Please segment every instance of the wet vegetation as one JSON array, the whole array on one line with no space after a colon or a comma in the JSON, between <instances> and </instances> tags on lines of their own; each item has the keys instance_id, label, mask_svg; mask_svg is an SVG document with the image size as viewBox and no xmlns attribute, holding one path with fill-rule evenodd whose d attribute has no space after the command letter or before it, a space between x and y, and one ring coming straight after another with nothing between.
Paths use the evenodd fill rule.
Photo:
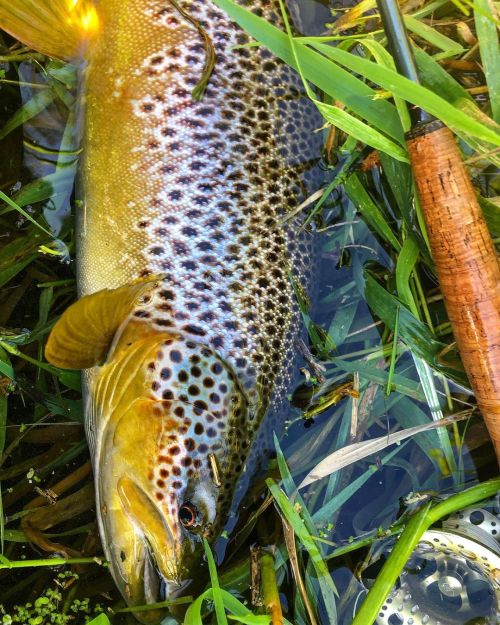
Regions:
<instances>
[{"instance_id":1,"label":"wet vegetation","mask_svg":"<svg viewBox=\"0 0 500 625\"><path fill-rule=\"evenodd\" d=\"M205 545L210 582L202 596L183 598L186 624L241 622L250 624L287 623L370 624L403 565L389 559L360 616L352 618L367 592L363 573L377 548L403 533L397 549L409 556L422 530L452 511L493 497L499 488L494 455L461 365L435 276L403 139L409 126L408 101L440 117L455 132L495 242L499 241L500 90L498 18L488 0L406 2L405 22L414 43L423 86L413 85L396 74L372 0L364 0L352 9L335 11L319 37L296 37L280 31L228 0L215 0L248 32L298 70L323 116L325 185L299 208L317 230L322 262L317 304L312 306L297 292L310 341L298 346L303 359L302 376L283 435L275 438L276 454L267 475L255 487L255 506L244 511L223 565L216 565L209 546ZM0 600L3 623L134 623L134 618L118 596L102 558L95 518L91 469L84 434L79 374L58 369L44 362L43 345L56 319L75 297L73 212L79 201L73 185L79 157L76 68L32 52L5 35L0 41L0 224L0 453ZM446 416L446 427L434 427Z\"/></svg>"}]
</instances>

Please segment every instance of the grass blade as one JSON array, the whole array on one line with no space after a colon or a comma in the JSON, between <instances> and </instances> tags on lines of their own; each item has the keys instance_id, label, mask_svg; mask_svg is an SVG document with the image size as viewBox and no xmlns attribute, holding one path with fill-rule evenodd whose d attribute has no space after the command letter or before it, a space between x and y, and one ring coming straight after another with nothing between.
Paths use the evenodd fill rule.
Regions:
<instances>
[{"instance_id":1,"label":"grass blade","mask_svg":"<svg viewBox=\"0 0 500 625\"><path fill-rule=\"evenodd\" d=\"M371 61L354 55L339 48L335 48L321 43L312 44L320 53L349 69L363 76L405 100L425 110L441 120L447 125L482 140L500 146L500 133L470 117L465 113L450 104L440 96L419 84L415 83L394 71Z\"/></svg>"},{"instance_id":2,"label":"grass blade","mask_svg":"<svg viewBox=\"0 0 500 625\"><path fill-rule=\"evenodd\" d=\"M412 238L407 238L404 242L397 260L396 269L396 286L399 299L411 310L414 316L418 318L418 310L416 306L410 286L410 278L416 264L419 254L419 248Z\"/></svg>"},{"instance_id":3,"label":"grass blade","mask_svg":"<svg viewBox=\"0 0 500 625\"><path fill-rule=\"evenodd\" d=\"M372 54L377 63L395 70L394 60L387 50L376 40L364 38L358 42L362 45ZM411 127L411 119L405 101L394 95L394 101L405 133L409 131Z\"/></svg>"},{"instance_id":4,"label":"grass blade","mask_svg":"<svg viewBox=\"0 0 500 625\"><path fill-rule=\"evenodd\" d=\"M298 490L278 441L276 434L274 434L274 443L277 455L278 466L284 489L288 497L289 497L301 507L302 517L306 528L309 533L314 533L315 529L314 523L304 502L298 492Z\"/></svg>"},{"instance_id":5,"label":"grass blade","mask_svg":"<svg viewBox=\"0 0 500 625\"><path fill-rule=\"evenodd\" d=\"M410 310L391 294L371 276L365 272L365 296L368 304L377 317L381 319L394 332L396 313L399 307L398 327L400 339L414 355L423 359L434 369L455 380L468 389L468 381L457 359L456 368L442 363L440 359L441 352L445 349L446 345L436 339L427 326L413 315Z\"/></svg>"},{"instance_id":6,"label":"grass blade","mask_svg":"<svg viewBox=\"0 0 500 625\"><path fill-rule=\"evenodd\" d=\"M479 43L481 59L488 88L489 96L493 119L500 124L500 69L499 65L500 55L500 47L498 33L493 14L492 5L489 0L475 0L474 19Z\"/></svg>"},{"instance_id":7,"label":"grass blade","mask_svg":"<svg viewBox=\"0 0 500 625\"><path fill-rule=\"evenodd\" d=\"M202 605L204 600L211 600L213 597L212 589L210 588L199 596L187 609L183 623L183 625L203 625L201 614Z\"/></svg>"},{"instance_id":8,"label":"grass blade","mask_svg":"<svg viewBox=\"0 0 500 625\"><path fill-rule=\"evenodd\" d=\"M318 524L328 522L339 508L341 508L373 475L379 471L379 466L383 466L390 462L393 457L404 449L408 441L405 441L394 449L389 452L379 461L378 465L372 463L366 471L353 481L341 491L335 494L335 496L313 515L314 522Z\"/></svg>"},{"instance_id":9,"label":"grass blade","mask_svg":"<svg viewBox=\"0 0 500 625\"><path fill-rule=\"evenodd\" d=\"M395 251L401 250L401 245L388 224L385 216L383 215L378 206L371 198L355 173L346 180L345 187L346 192L366 221L379 235L391 245Z\"/></svg>"},{"instance_id":10,"label":"grass blade","mask_svg":"<svg viewBox=\"0 0 500 625\"><path fill-rule=\"evenodd\" d=\"M322 114L325 120L356 139L376 149L383 151L399 161L404 162L410 162L405 149L386 137L378 131L352 115L338 107L327 104L314 100L316 105Z\"/></svg>"},{"instance_id":11,"label":"grass blade","mask_svg":"<svg viewBox=\"0 0 500 625\"><path fill-rule=\"evenodd\" d=\"M387 387L389 379L389 373L381 369L365 364L356 360L352 362L335 358L335 365L339 370L351 373L359 372L361 378L380 385ZM401 374L393 373L391 380L391 386L392 390L420 402L425 401L425 397L421 391L419 383ZM394 340L398 339L395 335Z\"/></svg>"},{"instance_id":12,"label":"grass blade","mask_svg":"<svg viewBox=\"0 0 500 625\"><path fill-rule=\"evenodd\" d=\"M16 112L6 123L4 127L0 131L0 141L12 131L40 113L42 111L54 100L55 96L54 92L50 89L43 89L35 94L34 96L19 109Z\"/></svg>"},{"instance_id":13,"label":"grass blade","mask_svg":"<svg viewBox=\"0 0 500 625\"><path fill-rule=\"evenodd\" d=\"M397 352L398 345L399 323L399 306L396 311L396 314L394 323L393 342L391 353L386 389L386 396L389 396L393 388L395 371Z\"/></svg>"},{"instance_id":14,"label":"grass blade","mask_svg":"<svg viewBox=\"0 0 500 625\"><path fill-rule=\"evenodd\" d=\"M4 193L0 190L0 200L4 201L7 204L12 208L20 213L24 218L28 220L38 228L45 234L52 238L54 237L48 230L41 225L28 213L20 206L10 198Z\"/></svg>"},{"instance_id":15,"label":"grass blade","mask_svg":"<svg viewBox=\"0 0 500 625\"><path fill-rule=\"evenodd\" d=\"M301 517L285 494L272 479L267 479L266 482L271 492L280 511L292 527L298 539L310 556L312 564L316 572L317 578L328 615L330 625L335 625L337 622L336 607L333 596L338 594L332 578L316 542L307 529Z\"/></svg>"},{"instance_id":16,"label":"grass blade","mask_svg":"<svg viewBox=\"0 0 500 625\"><path fill-rule=\"evenodd\" d=\"M215 562L209 545L206 539L203 537L203 542L205 553L207 559L211 583L212 585L213 598L216 616L218 625L228 625L223 598L220 587Z\"/></svg>"},{"instance_id":17,"label":"grass blade","mask_svg":"<svg viewBox=\"0 0 500 625\"><path fill-rule=\"evenodd\" d=\"M435 29L421 21L409 15L404 15L404 21L406 26L409 30L428 42L436 48L453 55L458 55L465 52L464 48L457 42L444 35Z\"/></svg>"},{"instance_id":18,"label":"grass blade","mask_svg":"<svg viewBox=\"0 0 500 625\"><path fill-rule=\"evenodd\" d=\"M424 532L433 524L445 516L457 511L476 504L480 501L492 496L500 489L500 477L475 486L461 493L453 495L444 501L431 508L432 501L425 505L409 520L403 532L385 563L353 621L352 625L366 625L374 622L386 598L396 582L406 562L420 540Z\"/></svg>"}]
</instances>

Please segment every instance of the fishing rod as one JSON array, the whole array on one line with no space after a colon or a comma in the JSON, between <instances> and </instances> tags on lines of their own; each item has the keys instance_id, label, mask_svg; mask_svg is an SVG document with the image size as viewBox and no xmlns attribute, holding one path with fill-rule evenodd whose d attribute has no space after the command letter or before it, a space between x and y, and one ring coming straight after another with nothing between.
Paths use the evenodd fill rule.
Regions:
<instances>
[{"instance_id":1,"label":"fishing rod","mask_svg":"<svg viewBox=\"0 0 500 625\"><path fill-rule=\"evenodd\" d=\"M421 109L417 108L411 110L413 128L405 135L416 187L427 229L431 250L448 315L461 358L494 446L497 458L500 464L500 268L494 245L452 132L444 124ZM393 58L399 73L416 83L420 82L415 59L397 0L377 0L383 26Z\"/></svg>"}]
</instances>

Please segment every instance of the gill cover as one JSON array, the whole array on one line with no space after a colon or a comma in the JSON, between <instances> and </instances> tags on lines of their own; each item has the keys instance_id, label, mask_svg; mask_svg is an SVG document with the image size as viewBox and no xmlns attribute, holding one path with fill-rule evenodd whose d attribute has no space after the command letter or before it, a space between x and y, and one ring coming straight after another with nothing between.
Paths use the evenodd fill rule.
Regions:
<instances>
[{"instance_id":1,"label":"gill cover","mask_svg":"<svg viewBox=\"0 0 500 625\"><path fill-rule=\"evenodd\" d=\"M4 30L30 47L44 54L62 59L69 59L83 56L89 43L98 32L99 24L98 16L94 4L91 0L0 0L0 27Z\"/></svg>"}]
</instances>

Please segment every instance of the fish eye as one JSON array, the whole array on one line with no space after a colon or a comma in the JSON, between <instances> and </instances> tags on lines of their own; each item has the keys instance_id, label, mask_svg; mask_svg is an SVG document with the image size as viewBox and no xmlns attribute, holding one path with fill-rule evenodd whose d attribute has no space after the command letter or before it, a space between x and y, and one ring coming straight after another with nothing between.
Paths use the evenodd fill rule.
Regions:
<instances>
[{"instance_id":1,"label":"fish eye","mask_svg":"<svg viewBox=\"0 0 500 625\"><path fill-rule=\"evenodd\" d=\"M199 526L199 514L198 510L195 505L188 501L183 503L179 509L178 516L180 522L183 527L189 530L191 530Z\"/></svg>"}]
</instances>

